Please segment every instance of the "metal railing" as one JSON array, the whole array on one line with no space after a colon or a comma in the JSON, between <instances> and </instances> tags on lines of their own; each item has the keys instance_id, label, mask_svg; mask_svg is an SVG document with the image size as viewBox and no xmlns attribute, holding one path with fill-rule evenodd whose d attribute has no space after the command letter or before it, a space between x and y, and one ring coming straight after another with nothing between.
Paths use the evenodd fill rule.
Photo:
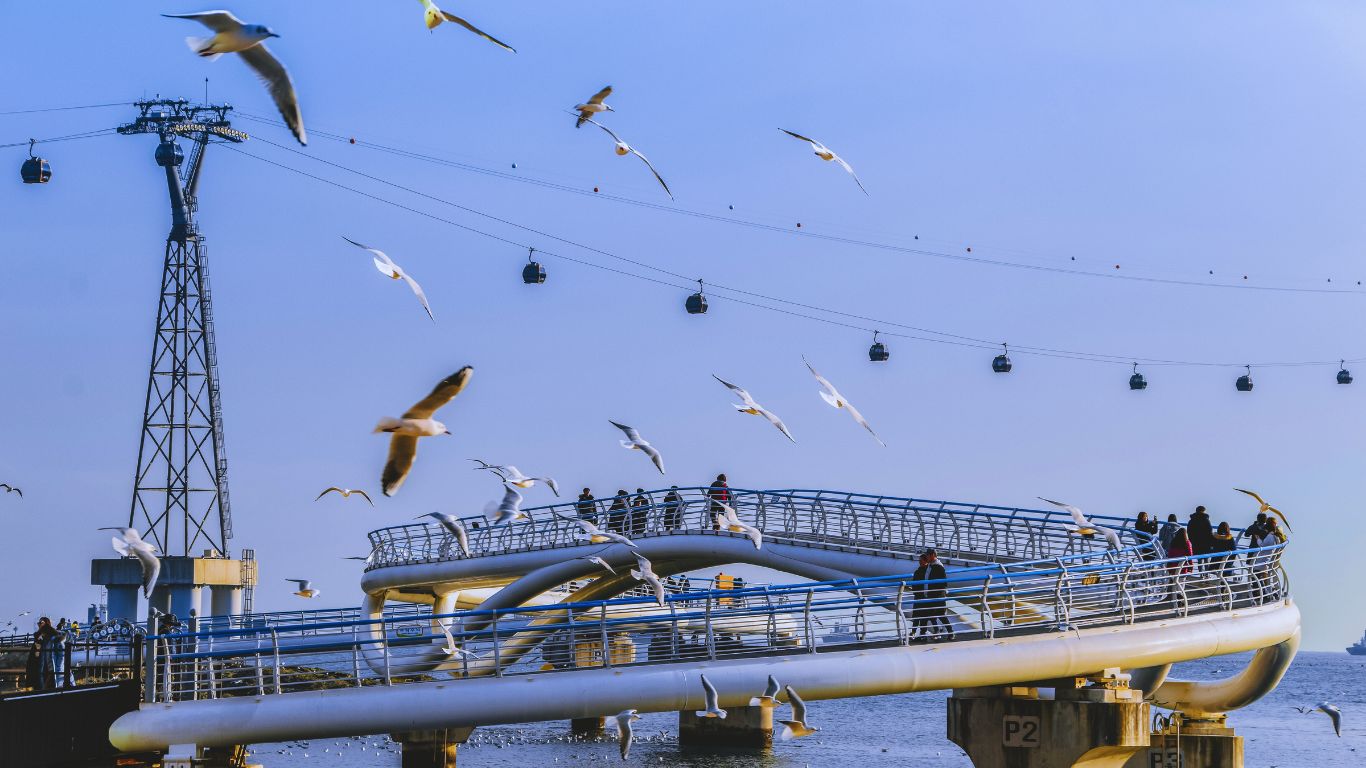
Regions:
<instances>
[{"instance_id":1,"label":"metal railing","mask_svg":"<svg viewBox=\"0 0 1366 768\"><path fill-rule=\"evenodd\" d=\"M165 702L248 695L260 696L343 687L390 686L416 682L745 657L802 654L1015 636L1106 626L1125 626L1203 613L1226 612L1284 600L1288 582L1279 564L1284 544L1258 549L1164 560L1139 558L1104 561L1078 556L976 566L952 572L947 580L917 581L908 576L754 587L741 590L687 590L668 595L662 608L647 596L527 608L461 611L437 616L396 612L380 618L239 626L147 637L147 700Z\"/></svg>"},{"instance_id":2,"label":"metal railing","mask_svg":"<svg viewBox=\"0 0 1366 768\"><path fill-rule=\"evenodd\" d=\"M914 561L921 550L933 545L946 560L965 563L1014 562L1087 553L1101 558L1107 546L1103 536L1073 536L1071 518L1062 510L1037 510L810 490L761 491L729 489L731 505L746 522L760 528L766 540L801 546L834 548ZM742 535L714 529L714 506L705 487L658 490L590 502L569 502L527 509L528 521L494 526L482 514L463 517L472 558L585 544L584 533L572 518L584 517L600 527L638 538L686 533L691 534ZM408 524L370 532L371 554L366 570L460 559L464 557L453 536L438 524ZM1152 536L1133 530L1127 519L1093 515L1095 522L1117 530L1127 551L1146 549L1156 556Z\"/></svg>"}]
</instances>

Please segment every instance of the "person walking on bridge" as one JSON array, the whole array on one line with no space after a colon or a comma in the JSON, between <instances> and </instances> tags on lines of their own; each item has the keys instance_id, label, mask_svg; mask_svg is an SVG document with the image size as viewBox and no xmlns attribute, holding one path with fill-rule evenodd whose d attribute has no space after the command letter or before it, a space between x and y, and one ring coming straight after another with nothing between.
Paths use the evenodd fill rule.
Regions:
<instances>
[{"instance_id":1,"label":"person walking on bridge","mask_svg":"<svg viewBox=\"0 0 1366 768\"><path fill-rule=\"evenodd\" d=\"M924 633L926 637L940 635L942 626L943 639L953 640L952 626L947 617L947 599L946 570L938 559L936 549L927 549L922 556L922 564L913 575L913 579L918 582L932 582L920 585L920 604L923 608Z\"/></svg>"},{"instance_id":2,"label":"person walking on bridge","mask_svg":"<svg viewBox=\"0 0 1366 768\"><path fill-rule=\"evenodd\" d=\"M643 535L647 532L649 510L651 503L645 495L644 489L637 487L636 496L632 499L629 517L629 536L633 537Z\"/></svg>"},{"instance_id":3,"label":"person walking on bridge","mask_svg":"<svg viewBox=\"0 0 1366 768\"><path fill-rule=\"evenodd\" d=\"M597 505L590 488L584 487L575 504L576 513L580 519L592 521L596 521L597 515Z\"/></svg>"},{"instance_id":4,"label":"person walking on bridge","mask_svg":"<svg viewBox=\"0 0 1366 768\"><path fill-rule=\"evenodd\" d=\"M717 519L718 515L723 514L724 510L722 505L731 505L731 495L727 481L727 476L723 473L717 475L715 481L709 486L707 495L712 501L710 508L713 530L720 530L720 523Z\"/></svg>"},{"instance_id":5,"label":"person walking on bridge","mask_svg":"<svg viewBox=\"0 0 1366 768\"><path fill-rule=\"evenodd\" d=\"M619 488L607 512L607 530L625 535L628 528L627 491Z\"/></svg>"}]
</instances>

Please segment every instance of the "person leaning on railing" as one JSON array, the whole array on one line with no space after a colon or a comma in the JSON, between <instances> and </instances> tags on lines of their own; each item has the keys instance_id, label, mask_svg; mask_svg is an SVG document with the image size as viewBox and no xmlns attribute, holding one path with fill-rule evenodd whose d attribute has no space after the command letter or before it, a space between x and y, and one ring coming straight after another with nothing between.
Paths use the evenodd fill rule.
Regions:
<instances>
[{"instance_id":1,"label":"person leaning on railing","mask_svg":"<svg viewBox=\"0 0 1366 768\"><path fill-rule=\"evenodd\" d=\"M1228 522L1220 522L1216 530L1212 535L1212 552L1219 556L1212 559L1210 569L1211 573L1221 573L1225 579L1231 581L1233 577L1236 560L1236 556L1233 554L1237 547L1236 537L1232 533Z\"/></svg>"},{"instance_id":2,"label":"person leaning on railing","mask_svg":"<svg viewBox=\"0 0 1366 768\"><path fill-rule=\"evenodd\" d=\"M1156 539L1159 530L1159 526L1155 517L1150 517L1146 511L1140 511L1134 525L1135 530L1142 533L1148 534ZM1158 553L1151 547L1144 547L1141 552L1141 556L1145 559L1158 559Z\"/></svg>"},{"instance_id":3,"label":"person leaning on railing","mask_svg":"<svg viewBox=\"0 0 1366 768\"><path fill-rule=\"evenodd\" d=\"M590 488L585 487L579 496L575 504L576 513L580 519L595 521L597 516L597 511L596 502L591 492Z\"/></svg>"},{"instance_id":4,"label":"person leaning on railing","mask_svg":"<svg viewBox=\"0 0 1366 768\"><path fill-rule=\"evenodd\" d=\"M665 496L662 504L663 510L662 526L666 530L675 530L682 527L682 498L678 491L678 486L673 485Z\"/></svg>"}]
</instances>

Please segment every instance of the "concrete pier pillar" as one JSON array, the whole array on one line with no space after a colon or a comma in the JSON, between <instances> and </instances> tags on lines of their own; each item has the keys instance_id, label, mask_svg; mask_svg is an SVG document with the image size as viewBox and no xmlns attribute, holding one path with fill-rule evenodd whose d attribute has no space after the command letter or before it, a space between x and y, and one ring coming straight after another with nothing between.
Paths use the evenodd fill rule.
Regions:
<instances>
[{"instance_id":1,"label":"concrete pier pillar","mask_svg":"<svg viewBox=\"0 0 1366 768\"><path fill-rule=\"evenodd\" d=\"M726 718L699 717L692 711L679 712L679 744L684 747L701 748L725 748L760 749L771 749L773 737L773 709L755 706L728 707Z\"/></svg>"},{"instance_id":2,"label":"concrete pier pillar","mask_svg":"<svg viewBox=\"0 0 1366 768\"><path fill-rule=\"evenodd\" d=\"M575 718L570 721L571 736L576 739L592 740L601 737L605 734L606 717L588 717L586 718Z\"/></svg>"},{"instance_id":3,"label":"concrete pier pillar","mask_svg":"<svg viewBox=\"0 0 1366 768\"><path fill-rule=\"evenodd\" d=\"M209 589L210 593L210 611L208 615L215 616L240 615L243 611L243 598L241 586L219 585L211 585Z\"/></svg>"},{"instance_id":4,"label":"concrete pier pillar","mask_svg":"<svg viewBox=\"0 0 1366 768\"><path fill-rule=\"evenodd\" d=\"M391 734L391 738L401 745L401 768L455 768L457 764L457 746L465 742L472 731L472 727L451 728L414 731Z\"/></svg>"},{"instance_id":5,"label":"concrete pier pillar","mask_svg":"<svg viewBox=\"0 0 1366 768\"><path fill-rule=\"evenodd\" d=\"M1125 764L1125 768L1186 768L1193 765L1202 768L1243 768L1243 739L1227 726L1225 716L1202 719L1183 718L1180 713L1175 713L1167 725L1152 733L1150 747L1138 753Z\"/></svg>"},{"instance_id":6,"label":"concrete pier pillar","mask_svg":"<svg viewBox=\"0 0 1366 768\"><path fill-rule=\"evenodd\" d=\"M115 585L107 587L107 612L109 620L123 619L134 623L138 621L140 589L137 585Z\"/></svg>"},{"instance_id":7,"label":"concrete pier pillar","mask_svg":"<svg viewBox=\"0 0 1366 768\"><path fill-rule=\"evenodd\" d=\"M955 690L948 702L948 737L966 751L975 768L1126 768L1132 756L1149 747L1149 706L1142 701L1142 693L1118 683L1101 683L1080 678L1074 682L1058 681L1054 699L1039 698L1037 686L1014 686Z\"/></svg>"}]
</instances>

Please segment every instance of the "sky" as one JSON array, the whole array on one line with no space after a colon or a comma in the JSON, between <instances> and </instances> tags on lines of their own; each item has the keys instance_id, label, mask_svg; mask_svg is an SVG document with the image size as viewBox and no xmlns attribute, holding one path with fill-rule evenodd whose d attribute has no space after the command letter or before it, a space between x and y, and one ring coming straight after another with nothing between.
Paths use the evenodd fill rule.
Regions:
<instances>
[{"instance_id":1,"label":"sky","mask_svg":"<svg viewBox=\"0 0 1366 768\"><path fill-rule=\"evenodd\" d=\"M507 244L334 187L215 145L201 178L199 223L209 245L236 539L262 561L257 610L302 607L284 578L313 578L328 606L356 603L365 532L432 511L477 514L501 489L465 459L476 456L607 494L619 487L704 484L724 470L737 488L820 488L1028 507L1048 495L1097 514L1188 513L1198 504L1241 526L1256 510L1234 487L1255 488L1288 514L1295 529L1287 563L1309 650L1339 650L1366 629L1361 573L1364 386L1334 384L1335 366L1254 368L1255 392L1234 391L1242 362L1366 359L1359 319L1366 294L1303 291L1364 281L1366 134L1366 10L1356 3L858 2L461 3L458 13L519 50L511 55L451 24L427 32L417 2L233 2L234 13L282 35L269 46L291 72L313 140L297 155L284 128L237 118L254 137L242 150L513 241ZM55 172L47 186L0 182L0 436L0 481L22 486L25 498L0 497L0 614L80 615L97 596L84 561L112 555L100 527L127 522L168 210L152 137L104 137L39 146ZM244 115L276 116L265 92L240 60L199 61L182 42L200 26L157 15L204 8L173 0L84 9L78 25L59 4L6 4L6 27L20 30L0 52L0 112L180 96L226 100ZM891 361L869 363L872 322L844 319L852 328L751 308L716 293L705 317L685 314L686 282L552 239L556 237L711 283L993 342L1229 366L1142 366L1150 388L1129 391L1130 367L1016 353L1010 375L992 374L990 350L890 337ZM376 489L387 441L369 431L466 363L477 369L469 389L441 414L454 435L425 441L412 476L394 499L312 501L329 484ZM131 106L0 116L0 144L110 127L133 119ZM613 129L651 158L678 198L672 203L635 158L618 158L592 125L576 130L565 110L610 83ZM342 235L385 250L425 286L435 324L401 284L384 281ZM803 354L857 404L888 444L886 449L817 397ZM795 445L757 418L736 414L713 374L741 384L788 422ZM665 453L668 476L620 448L608 418L635 425ZM521 284L527 246L666 281L667 286L545 255L546 284ZM513 175L509 179L326 140L326 131ZM977 258L1201 284L1103 278L918 255L907 248L970 255ZM853 164L869 193L789 136L780 127L821 139ZM404 193L309 158L341 164L430 195ZM455 203L538 231L498 223L441 202ZM17 171L27 147L0 150ZM772 225L770 231L686 213ZM896 246L871 248L815 234Z\"/></svg>"}]
</instances>

